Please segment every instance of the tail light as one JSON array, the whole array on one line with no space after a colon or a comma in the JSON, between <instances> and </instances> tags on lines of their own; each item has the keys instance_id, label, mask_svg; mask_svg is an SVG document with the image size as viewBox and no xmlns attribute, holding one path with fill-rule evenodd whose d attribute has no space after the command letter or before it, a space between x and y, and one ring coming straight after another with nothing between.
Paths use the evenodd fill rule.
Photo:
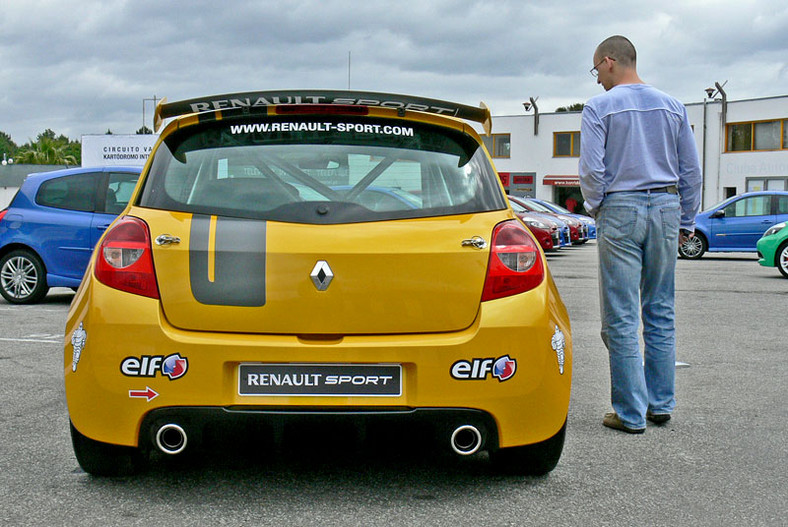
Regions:
<instances>
[{"instance_id":1,"label":"tail light","mask_svg":"<svg viewBox=\"0 0 788 527\"><path fill-rule=\"evenodd\" d=\"M149 230L146 224L140 219L129 216L123 216L111 229L106 235L98 249L96 260L95 275L98 281L110 287L123 291L152 298L159 299L159 292L156 280L152 256Z\"/></svg>"},{"instance_id":2,"label":"tail light","mask_svg":"<svg viewBox=\"0 0 788 527\"><path fill-rule=\"evenodd\" d=\"M2 220L4 216L5 216L8 211L8 209L7 208L0 211L0 220Z\"/></svg>"},{"instance_id":3,"label":"tail light","mask_svg":"<svg viewBox=\"0 0 788 527\"><path fill-rule=\"evenodd\" d=\"M347 114L356 115L369 115L369 108L365 106L358 106L342 104L286 104L275 106L274 110L277 115L305 115L318 114L341 115Z\"/></svg>"},{"instance_id":4,"label":"tail light","mask_svg":"<svg viewBox=\"0 0 788 527\"><path fill-rule=\"evenodd\" d=\"M537 243L523 225L516 221L507 221L496 226L493 232L488 268L482 297L482 301L486 301L509 296L525 292L537 287L544 280L544 270L540 253Z\"/></svg>"}]
</instances>

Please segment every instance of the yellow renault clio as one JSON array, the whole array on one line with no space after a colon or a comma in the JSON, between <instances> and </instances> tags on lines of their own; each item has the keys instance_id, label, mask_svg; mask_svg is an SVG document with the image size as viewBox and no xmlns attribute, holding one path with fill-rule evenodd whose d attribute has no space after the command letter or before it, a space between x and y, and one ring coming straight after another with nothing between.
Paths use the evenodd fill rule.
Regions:
<instances>
[{"instance_id":1,"label":"yellow renault clio","mask_svg":"<svg viewBox=\"0 0 788 527\"><path fill-rule=\"evenodd\" d=\"M490 124L489 109L430 99L368 92L290 91L232 94L159 104L156 123L166 122L128 206L100 240L67 317L64 363L65 385L74 451L83 470L96 475L126 474L140 467L154 449L172 456L194 449L208 427L246 426L250 431L323 419L345 419L362 428L376 422L426 426L451 450L462 457L486 450L495 466L506 472L541 475L555 468L563 448L572 372L571 334L568 316L537 242L513 213L483 143L467 120Z\"/></svg>"}]
</instances>

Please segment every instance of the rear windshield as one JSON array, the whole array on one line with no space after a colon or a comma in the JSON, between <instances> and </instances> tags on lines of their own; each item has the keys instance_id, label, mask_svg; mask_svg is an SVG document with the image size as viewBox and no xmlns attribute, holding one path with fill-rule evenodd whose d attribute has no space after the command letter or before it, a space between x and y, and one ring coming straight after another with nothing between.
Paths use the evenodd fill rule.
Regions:
<instances>
[{"instance_id":1,"label":"rear windshield","mask_svg":"<svg viewBox=\"0 0 788 527\"><path fill-rule=\"evenodd\" d=\"M225 120L189 127L168 136L157 150L139 202L144 207L195 213L317 224L362 222L481 212L506 208L496 175L479 144L471 137L457 131L408 121L339 116L279 117Z\"/></svg>"}]
</instances>

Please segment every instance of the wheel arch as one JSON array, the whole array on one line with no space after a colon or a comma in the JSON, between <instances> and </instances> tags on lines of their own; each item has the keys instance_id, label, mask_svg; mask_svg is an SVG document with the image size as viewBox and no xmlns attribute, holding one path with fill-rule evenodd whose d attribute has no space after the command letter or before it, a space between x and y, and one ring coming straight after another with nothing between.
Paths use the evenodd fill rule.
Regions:
<instances>
[{"instance_id":1,"label":"wheel arch","mask_svg":"<svg viewBox=\"0 0 788 527\"><path fill-rule=\"evenodd\" d=\"M780 255L788 246L788 238L786 238L777 248L774 254L774 266L780 269Z\"/></svg>"},{"instance_id":2,"label":"wheel arch","mask_svg":"<svg viewBox=\"0 0 788 527\"><path fill-rule=\"evenodd\" d=\"M705 250L709 251L709 235L703 230L696 227L695 231L694 232L695 236L698 236L702 238L705 243L705 245L707 249Z\"/></svg>"},{"instance_id":3,"label":"wheel arch","mask_svg":"<svg viewBox=\"0 0 788 527\"><path fill-rule=\"evenodd\" d=\"M42 256L40 252L33 247L27 244L19 242L14 242L0 247L0 258L2 258L7 254L13 251L18 250L25 250L30 252L34 254L39 260L42 264L46 273L47 269L47 265L45 260Z\"/></svg>"}]
</instances>

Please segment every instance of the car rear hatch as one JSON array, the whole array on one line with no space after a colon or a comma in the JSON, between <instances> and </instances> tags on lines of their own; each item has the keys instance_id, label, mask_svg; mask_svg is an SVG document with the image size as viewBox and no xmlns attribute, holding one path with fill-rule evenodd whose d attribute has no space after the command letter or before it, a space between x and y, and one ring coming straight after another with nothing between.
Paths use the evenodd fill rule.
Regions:
<instances>
[{"instance_id":1,"label":"car rear hatch","mask_svg":"<svg viewBox=\"0 0 788 527\"><path fill-rule=\"evenodd\" d=\"M405 120L362 117L302 115L295 117L240 118L204 123L172 133L158 148L137 207L131 213L147 221L153 241L153 254L163 311L170 324L186 330L276 334L329 335L447 332L469 327L478 314L490 250L472 242L476 236L488 241L496 224L510 218L495 173L477 140L459 130Z\"/></svg>"},{"instance_id":2,"label":"car rear hatch","mask_svg":"<svg viewBox=\"0 0 788 527\"><path fill-rule=\"evenodd\" d=\"M502 213L342 225L309 225L145 211L138 215L152 226L152 238L165 234L181 238L181 243L153 248L163 310L170 324L183 329L252 333L311 334L366 334L438 332L459 330L470 326L477 315L490 252L462 245L462 241L479 235L488 240L493 227L506 216Z\"/></svg>"}]
</instances>

